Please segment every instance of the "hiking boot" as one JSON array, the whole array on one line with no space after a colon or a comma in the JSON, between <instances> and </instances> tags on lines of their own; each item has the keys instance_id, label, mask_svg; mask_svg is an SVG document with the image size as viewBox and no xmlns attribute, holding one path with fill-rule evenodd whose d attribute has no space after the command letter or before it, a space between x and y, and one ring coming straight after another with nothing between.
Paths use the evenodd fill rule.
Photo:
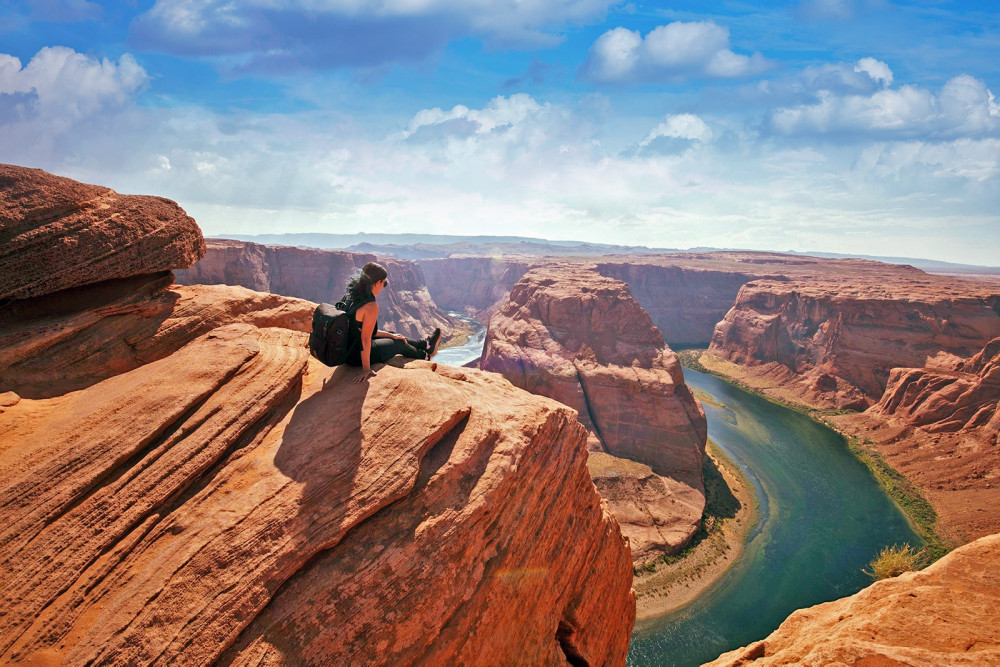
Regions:
<instances>
[{"instance_id":1,"label":"hiking boot","mask_svg":"<svg viewBox=\"0 0 1000 667\"><path fill-rule=\"evenodd\" d=\"M435 328L435 329L431 336L426 340L427 346L426 351L428 359L432 358L436 353L441 336L441 332L440 328Z\"/></svg>"}]
</instances>

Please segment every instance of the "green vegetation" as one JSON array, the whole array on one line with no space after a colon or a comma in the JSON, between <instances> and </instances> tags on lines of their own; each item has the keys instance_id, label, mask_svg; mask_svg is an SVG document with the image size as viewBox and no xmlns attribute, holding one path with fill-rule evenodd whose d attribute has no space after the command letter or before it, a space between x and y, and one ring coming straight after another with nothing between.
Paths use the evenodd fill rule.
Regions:
<instances>
[{"instance_id":1,"label":"green vegetation","mask_svg":"<svg viewBox=\"0 0 1000 667\"><path fill-rule=\"evenodd\" d=\"M701 364L700 357L707 350L699 348L688 348L690 349L674 350L682 366L687 367L700 372L711 374L709 370Z\"/></svg>"},{"instance_id":2,"label":"green vegetation","mask_svg":"<svg viewBox=\"0 0 1000 667\"><path fill-rule=\"evenodd\" d=\"M884 547L880 552L869 564L869 569L864 572L875 580L879 580L894 577L906 572L922 569L926 562L926 554L924 549L917 550L907 544Z\"/></svg>"}]
</instances>

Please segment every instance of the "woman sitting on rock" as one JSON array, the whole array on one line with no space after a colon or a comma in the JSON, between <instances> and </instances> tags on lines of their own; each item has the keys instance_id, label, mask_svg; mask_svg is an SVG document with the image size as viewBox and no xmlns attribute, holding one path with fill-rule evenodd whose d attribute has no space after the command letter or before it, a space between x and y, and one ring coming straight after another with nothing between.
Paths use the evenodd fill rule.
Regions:
<instances>
[{"instance_id":1,"label":"woman sitting on rock","mask_svg":"<svg viewBox=\"0 0 1000 667\"><path fill-rule=\"evenodd\" d=\"M436 353L441 334L440 328L436 328L431 336L424 340L410 340L399 334L379 330L377 321L379 310L376 297L388 285L387 270L377 263L369 262L362 269L360 275L349 283L348 292L338 306L350 314L350 349L347 360L349 365L362 367L363 371L354 381L360 384L376 374L369 366L373 363L384 363L397 354L416 359L430 359Z\"/></svg>"}]
</instances>

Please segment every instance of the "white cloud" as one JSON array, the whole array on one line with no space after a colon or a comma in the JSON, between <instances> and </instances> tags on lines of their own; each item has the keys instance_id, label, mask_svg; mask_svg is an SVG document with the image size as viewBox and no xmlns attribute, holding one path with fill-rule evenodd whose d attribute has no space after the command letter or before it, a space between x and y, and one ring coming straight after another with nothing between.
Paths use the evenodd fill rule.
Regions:
<instances>
[{"instance_id":1,"label":"white cloud","mask_svg":"<svg viewBox=\"0 0 1000 667\"><path fill-rule=\"evenodd\" d=\"M866 136L941 139L992 134L1000 131L1000 119L992 93L982 81L967 75L960 75L948 81L937 94L918 86L905 85L895 89L883 89L868 95L841 95L825 91L818 91L819 102L777 109L770 119L771 128L782 134L797 135L852 134Z\"/></svg>"},{"instance_id":2,"label":"white cloud","mask_svg":"<svg viewBox=\"0 0 1000 667\"><path fill-rule=\"evenodd\" d=\"M96 113L128 105L149 80L147 73L130 54L125 54L116 62L79 53L67 47L56 46L42 48L23 69L20 60L10 55L0 54L0 92L30 101L31 115L52 121L67 123Z\"/></svg>"},{"instance_id":3,"label":"white cloud","mask_svg":"<svg viewBox=\"0 0 1000 667\"><path fill-rule=\"evenodd\" d=\"M675 22L655 28L643 38L639 33L620 27L608 31L599 37L592 46L582 72L588 78L596 82L622 83L695 77L730 78L750 76L762 73L770 68L770 63L758 53L747 55L735 53L729 47L729 29L709 21L694 22Z\"/></svg>"},{"instance_id":4,"label":"white cloud","mask_svg":"<svg viewBox=\"0 0 1000 667\"><path fill-rule=\"evenodd\" d=\"M663 137L695 141L703 143L711 140L713 135L711 128L698 116L691 114L676 114L667 116L665 121L652 130L647 136L640 141L639 146L645 147L658 138Z\"/></svg>"},{"instance_id":5,"label":"white cloud","mask_svg":"<svg viewBox=\"0 0 1000 667\"><path fill-rule=\"evenodd\" d=\"M893 75L891 70L887 64L870 57L866 57L859 60L854 68L854 72L863 72L869 75L872 79L877 81L886 87L892 84L893 79Z\"/></svg>"},{"instance_id":6,"label":"white cloud","mask_svg":"<svg viewBox=\"0 0 1000 667\"><path fill-rule=\"evenodd\" d=\"M615 115L602 96L575 104L526 95L499 96L486 103L424 109L396 117L384 132L366 117L347 117L341 108L317 109L289 114L217 113L201 108L126 106L80 118L68 133L40 118L9 121L0 144L0 161L28 164L123 191L175 198L209 234L287 231L422 231L437 233L485 233L499 228L510 234L680 247L700 245L921 255L985 263L1000 251L994 223L1000 203L1000 140L994 137L853 142L812 142L758 133L738 118L671 111L654 120ZM977 86L958 78L949 98L976 102ZM24 69L9 59L0 59L3 76ZM851 73L876 85L867 73Z\"/></svg>"}]
</instances>

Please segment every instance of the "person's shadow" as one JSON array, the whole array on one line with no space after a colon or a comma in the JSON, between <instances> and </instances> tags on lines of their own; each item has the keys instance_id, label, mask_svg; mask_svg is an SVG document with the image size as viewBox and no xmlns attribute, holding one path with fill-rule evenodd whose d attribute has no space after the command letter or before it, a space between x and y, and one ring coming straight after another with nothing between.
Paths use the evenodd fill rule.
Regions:
<instances>
[{"instance_id":1,"label":"person's shadow","mask_svg":"<svg viewBox=\"0 0 1000 667\"><path fill-rule=\"evenodd\" d=\"M304 486L300 503L300 516L304 513L340 514L340 520L345 519L348 509L344 507L355 492L355 478L363 459L361 426L365 401L371 386L369 382L359 383L353 382L361 370L346 366L338 366L324 382L322 389L296 405L290 420L284 431L274 462L280 472Z\"/></svg>"}]
</instances>

